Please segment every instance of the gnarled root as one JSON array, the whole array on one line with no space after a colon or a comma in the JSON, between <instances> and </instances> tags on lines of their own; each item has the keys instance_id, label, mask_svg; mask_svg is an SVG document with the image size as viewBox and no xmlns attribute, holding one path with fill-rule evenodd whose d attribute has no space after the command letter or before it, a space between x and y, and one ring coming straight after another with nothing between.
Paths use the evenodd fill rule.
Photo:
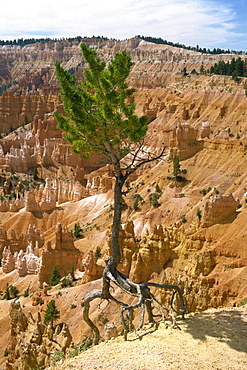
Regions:
<instances>
[{"instance_id":1,"label":"gnarled root","mask_svg":"<svg viewBox=\"0 0 247 370\"><path fill-rule=\"evenodd\" d=\"M184 302L182 291L177 285L161 284L147 282L139 284L134 283L125 275L116 270L116 268L111 259L108 259L103 275L103 285L102 290L93 290L86 295L82 304L84 308L83 315L85 321L90 327L94 335L94 344L98 344L100 340L100 335L99 330L89 317L90 302L97 298L104 299L113 301L122 307L120 315L124 330L124 339L127 340L127 333L134 328L133 322L134 314L134 309L141 307L141 312L139 324L136 330L142 329L144 323L145 309L147 310L148 319L149 323L155 323L154 316L161 316L163 320L165 319L164 310L172 321L172 326L176 328L176 319L171 310L178 314L182 314L182 319L187 311ZM130 295L137 298L137 303L130 305L116 299L110 292L111 283L117 286L125 292ZM151 287L162 289L172 290L173 292L170 305L172 309L170 309L160 302L150 290ZM173 303L176 295L178 295L180 306L180 310L175 309ZM153 309L158 309L159 315L153 315Z\"/></svg>"}]
</instances>

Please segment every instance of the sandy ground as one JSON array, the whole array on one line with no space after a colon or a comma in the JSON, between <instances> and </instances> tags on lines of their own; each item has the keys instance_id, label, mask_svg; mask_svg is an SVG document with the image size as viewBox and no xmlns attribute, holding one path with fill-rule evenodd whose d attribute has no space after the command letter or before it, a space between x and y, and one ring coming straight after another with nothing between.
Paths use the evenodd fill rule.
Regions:
<instances>
[{"instance_id":1,"label":"sandy ground","mask_svg":"<svg viewBox=\"0 0 247 370\"><path fill-rule=\"evenodd\" d=\"M178 320L179 329L172 329L170 324L167 329L162 323L157 330L147 327L141 332L138 335L134 333L130 334L126 343L121 336L99 344L80 354L79 356L67 359L50 367L49 369L55 369L94 370L98 369L105 370L161 370L165 369L174 370L206 370L210 369L219 370L242 370L247 369L247 305L240 308L224 309L211 309L201 313L187 315L186 320Z\"/></svg>"}]
</instances>

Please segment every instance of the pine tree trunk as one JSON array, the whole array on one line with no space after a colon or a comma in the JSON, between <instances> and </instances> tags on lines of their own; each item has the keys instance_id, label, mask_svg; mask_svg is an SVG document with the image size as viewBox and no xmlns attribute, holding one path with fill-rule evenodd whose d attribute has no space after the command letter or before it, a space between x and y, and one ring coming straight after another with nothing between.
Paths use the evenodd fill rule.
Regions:
<instances>
[{"instance_id":1,"label":"pine tree trunk","mask_svg":"<svg viewBox=\"0 0 247 370\"><path fill-rule=\"evenodd\" d=\"M122 198L122 188L125 180L121 172L116 177L116 181L114 189L114 212L112 230L111 242L112 254L112 264L115 268L120 262L121 258L121 249L119 243L119 235L121 224L121 218L123 205Z\"/></svg>"}]
</instances>

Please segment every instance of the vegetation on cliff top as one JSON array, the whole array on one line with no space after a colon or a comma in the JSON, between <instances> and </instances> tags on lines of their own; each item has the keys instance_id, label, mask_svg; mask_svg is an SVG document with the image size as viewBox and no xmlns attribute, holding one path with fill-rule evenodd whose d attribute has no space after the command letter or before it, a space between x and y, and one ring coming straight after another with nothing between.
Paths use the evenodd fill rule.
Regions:
<instances>
[{"instance_id":1,"label":"vegetation on cliff top","mask_svg":"<svg viewBox=\"0 0 247 370\"><path fill-rule=\"evenodd\" d=\"M67 37L57 38L29 38L25 39L21 38L12 40L0 40L0 45L10 45L15 46L17 45L22 47L29 44L40 43L51 43L63 41L74 42L74 41L78 42L82 42L86 40L86 39L91 40L99 41L112 40L117 40L114 38L109 38L102 36L93 36L91 37L81 36L71 37L65 38ZM212 50L208 48L203 48L198 45L194 46L187 46L178 42L174 43L165 39L149 36L137 35L134 37L140 39L157 44L163 44L171 46L185 49L195 51L202 53L215 54L231 53L240 54L245 53L245 51L237 51L228 49L228 50L223 49L219 48L213 48Z\"/></svg>"}]
</instances>

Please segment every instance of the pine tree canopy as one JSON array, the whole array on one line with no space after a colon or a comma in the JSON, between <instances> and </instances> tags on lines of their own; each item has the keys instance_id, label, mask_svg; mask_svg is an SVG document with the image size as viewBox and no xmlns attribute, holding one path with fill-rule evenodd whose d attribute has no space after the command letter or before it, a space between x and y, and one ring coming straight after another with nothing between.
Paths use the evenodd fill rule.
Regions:
<instances>
[{"instance_id":1,"label":"pine tree canopy","mask_svg":"<svg viewBox=\"0 0 247 370\"><path fill-rule=\"evenodd\" d=\"M115 159L119 160L130 151L129 146L129 142L138 142L145 136L147 129L146 120L146 116L139 117L134 114L135 104L131 98L135 90L128 87L126 80L129 75L132 64L130 55L125 51L116 54L113 60L107 64L106 62L97 56L96 50L88 48L85 44L81 44L81 48L83 56L88 65L84 72L84 78L81 83L77 83L75 76L62 68L60 63L56 61L56 74L60 81L61 91L60 91L64 104L64 108L66 115L55 113L55 117L58 122L58 127L67 133L66 138L71 145L73 152L82 154L84 158L88 158L92 152L105 154L114 163L113 154L113 147Z\"/></svg>"},{"instance_id":2,"label":"pine tree canopy","mask_svg":"<svg viewBox=\"0 0 247 370\"><path fill-rule=\"evenodd\" d=\"M44 321L45 325L47 325L50 321L52 322L56 320L60 317L60 312L56 307L55 302L56 301L52 300L47 304L47 308L45 312Z\"/></svg>"}]
</instances>

